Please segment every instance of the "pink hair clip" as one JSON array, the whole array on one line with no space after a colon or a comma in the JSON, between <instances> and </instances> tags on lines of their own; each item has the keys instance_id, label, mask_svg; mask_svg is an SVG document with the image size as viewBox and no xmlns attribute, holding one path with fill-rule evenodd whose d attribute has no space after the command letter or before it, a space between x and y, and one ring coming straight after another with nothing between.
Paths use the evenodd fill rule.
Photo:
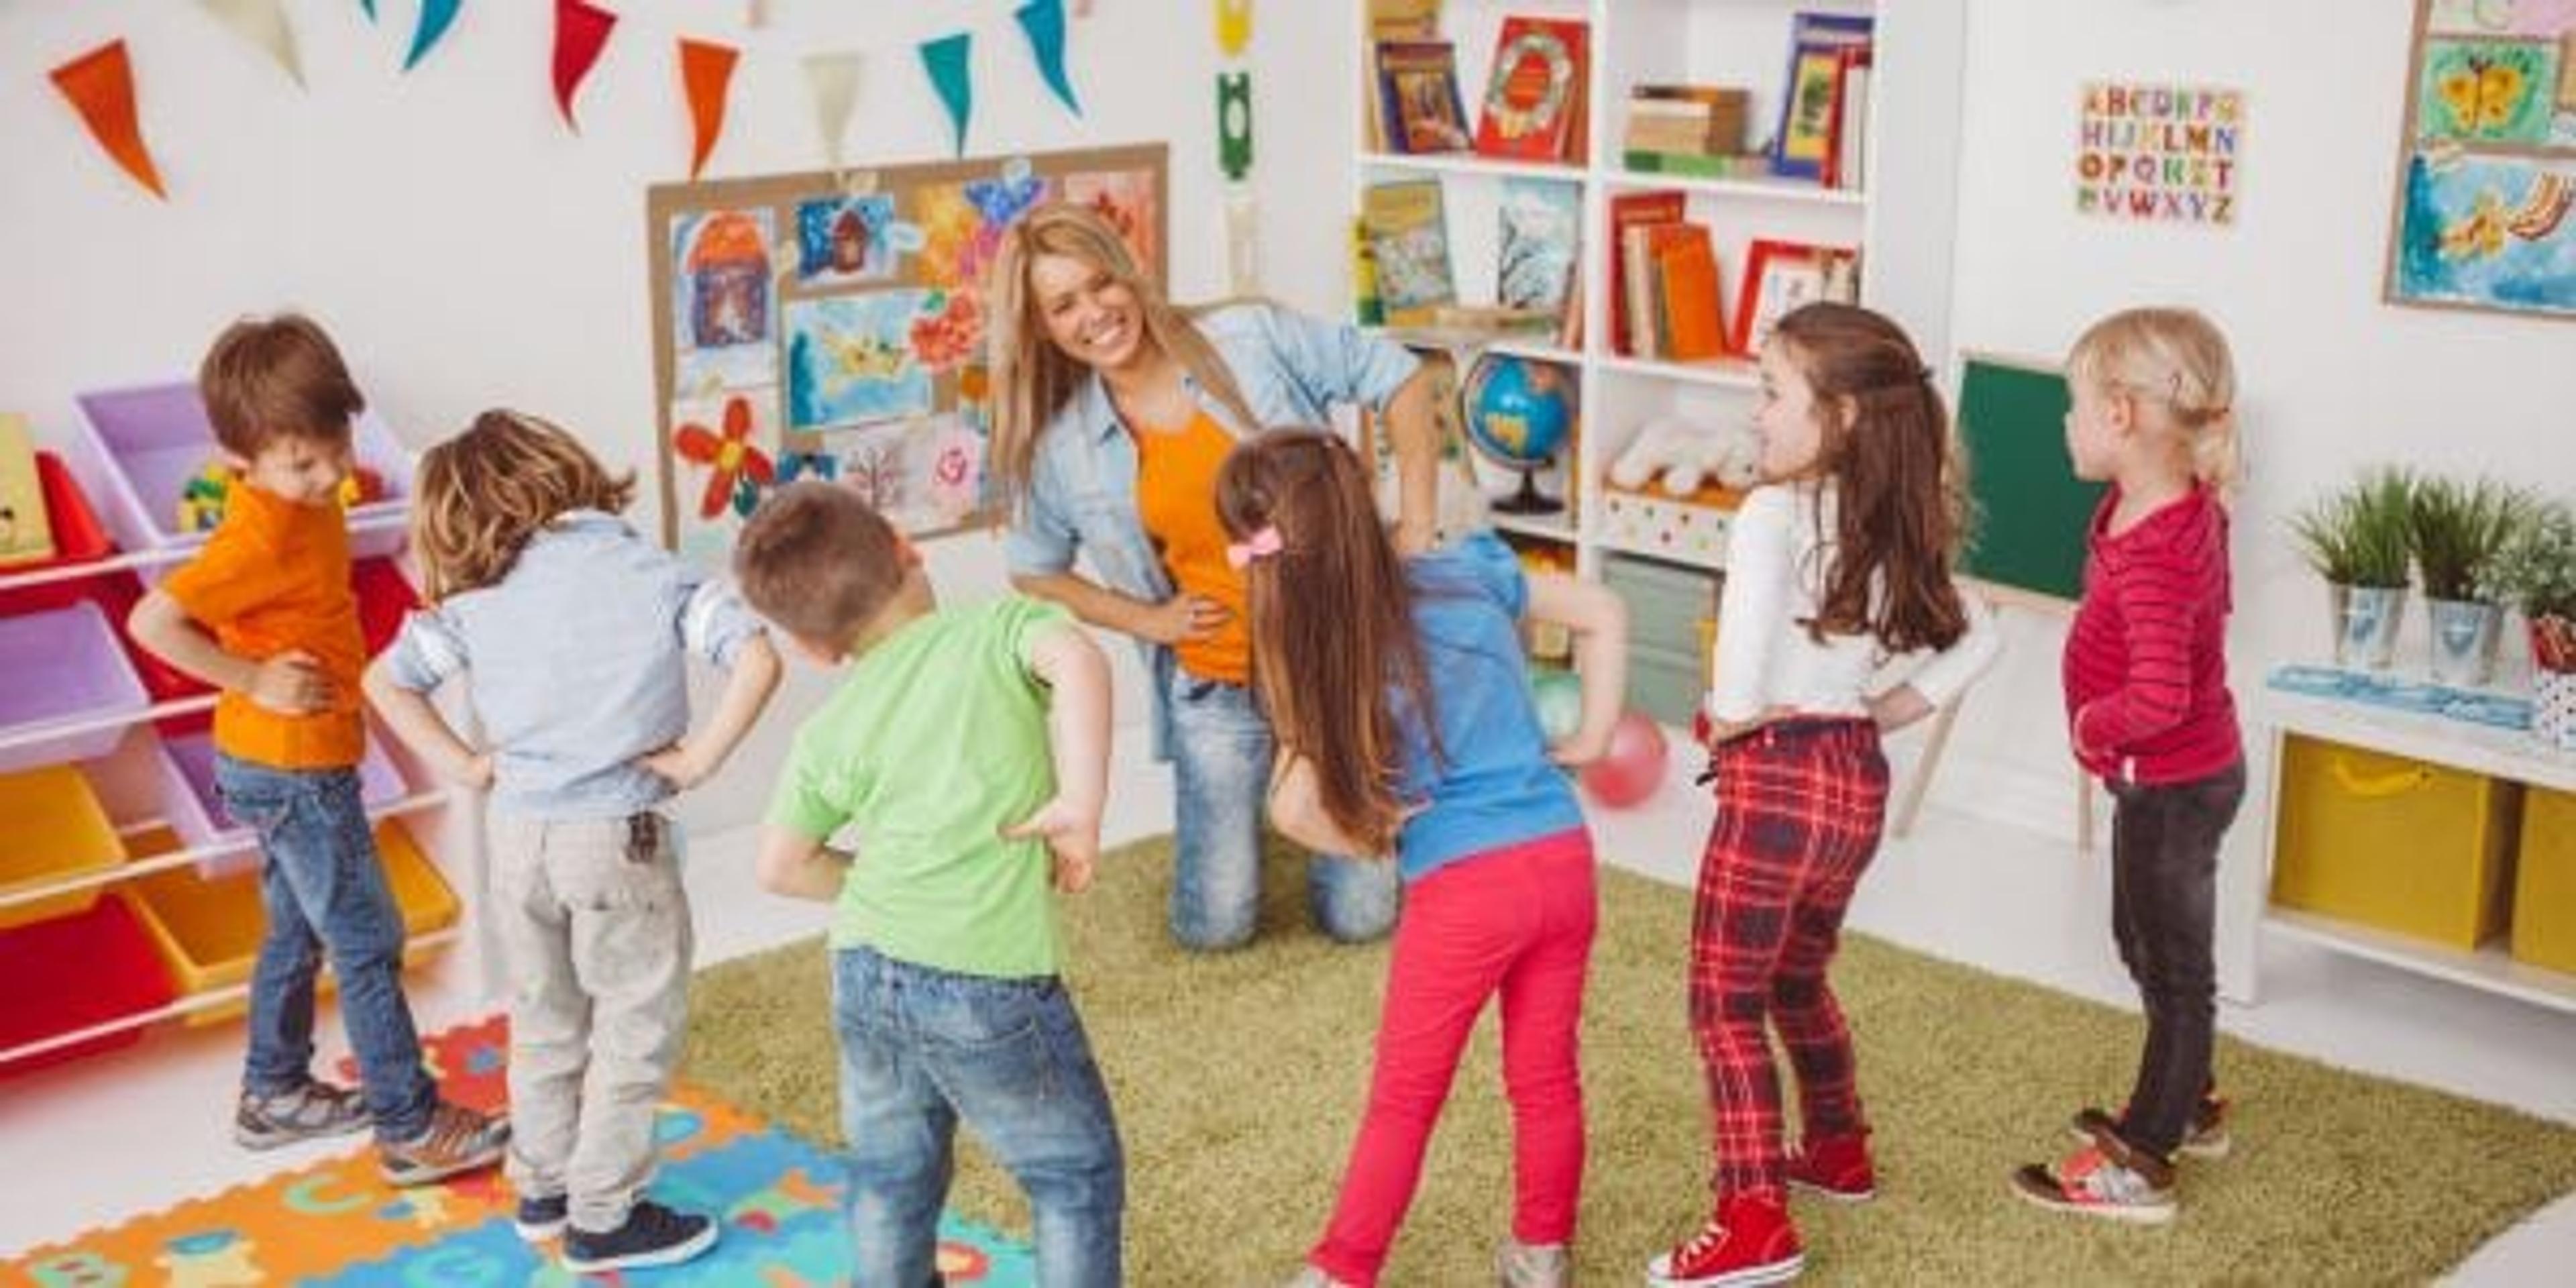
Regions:
<instances>
[{"instance_id":1,"label":"pink hair clip","mask_svg":"<svg viewBox=\"0 0 2576 1288\"><path fill-rule=\"evenodd\" d=\"M1277 555L1283 549L1281 537L1275 525L1265 525L1242 542L1229 543L1226 548L1226 556L1229 566L1237 570L1242 570L1261 558Z\"/></svg>"}]
</instances>

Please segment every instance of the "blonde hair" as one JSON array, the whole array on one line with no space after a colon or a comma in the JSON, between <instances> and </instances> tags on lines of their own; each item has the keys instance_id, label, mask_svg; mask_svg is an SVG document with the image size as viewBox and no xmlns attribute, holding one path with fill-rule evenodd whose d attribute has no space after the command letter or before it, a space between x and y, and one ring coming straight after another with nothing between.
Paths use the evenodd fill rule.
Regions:
<instances>
[{"instance_id":1,"label":"blonde hair","mask_svg":"<svg viewBox=\"0 0 2576 1288\"><path fill-rule=\"evenodd\" d=\"M1058 202L1037 207L1004 231L988 277L992 404L991 467L1000 485L1003 515L1017 516L1030 488L1037 441L1092 375L1092 368L1058 348L1048 335L1030 279L1037 258L1050 255L1078 260L1134 294L1147 338L1235 416L1244 433L1260 429L1227 365L1184 310L1176 308L1141 270L1118 232L1089 207Z\"/></svg>"},{"instance_id":2,"label":"blonde hair","mask_svg":"<svg viewBox=\"0 0 2576 1288\"><path fill-rule=\"evenodd\" d=\"M888 521L853 490L809 479L777 490L756 509L739 536L732 561L736 579L749 606L795 637L817 645L845 648L891 603L908 576L900 538Z\"/></svg>"},{"instance_id":3,"label":"blonde hair","mask_svg":"<svg viewBox=\"0 0 2576 1288\"><path fill-rule=\"evenodd\" d=\"M2098 389L2129 394L2145 405L2163 409L2171 430L2185 439L2194 475L2225 498L2231 493L2239 475L2239 447L2233 413L2237 387L2231 353L2224 335L2206 316L2187 308L2153 307L2124 310L2097 321L2077 339L2066 366L2069 379Z\"/></svg>"},{"instance_id":4,"label":"blonde hair","mask_svg":"<svg viewBox=\"0 0 2576 1288\"><path fill-rule=\"evenodd\" d=\"M431 601L501 582L533 534L560 515L576 509L621 512L633 498L634 474L612 476L570 433L551 423L519 412L495 409L480 413L465 431L429 449L420 459L411 527L412 546L424 575L423 597Z\"/></svg>"}]
</instances>

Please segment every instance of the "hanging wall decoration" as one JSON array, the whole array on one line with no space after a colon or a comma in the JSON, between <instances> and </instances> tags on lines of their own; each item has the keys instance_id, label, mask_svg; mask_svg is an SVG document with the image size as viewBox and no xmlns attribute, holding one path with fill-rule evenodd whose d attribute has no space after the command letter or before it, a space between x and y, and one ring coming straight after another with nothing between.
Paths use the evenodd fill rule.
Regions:
<instances>
[{"instance_id":1,"label":"hanging wall decoration","mask_svg":"<svg viewBox=\"0 0 2576 1288\"><path fill-rule=\"evenodd\" d=\"M2080 142L2075 165L2077 211L2110 220L2228 226L2236 219L2237 163L2244 122L2242 94L2229 89L2097 81L2082 86Z\"/></svg>"},{"instance_id":2,"label":"hanging wall decoration","mask_svg":"<svg viewBox=\"0 0 2576 1288\"><path fill-rule=\"evenodd\" d=\"M447 33L458 16L463 0L422 0L418 24L403 66L406 72L415 67Z\"/></svg>"},{"instance_id":3,"label":"hanging wall decoration","mask_svg":"<svg viewBox=\"0 0 2576 1288\"><path fill-rule=\"evenodd\" d=\"M1218 45L1221 54L1228 59L1241 59L1250 39L1252 18L1252 0L1212 0Z\"/></svg>"},{"instance_id":4,"label":"hanging wall decoration","mask_svg":"<svg viewBox=\"0 0 2576 1288\"><path fill-rule=\"evenodd\" d=\"M681 72L693 126L694 141L690 174L693 179L699 175L723 131L729 83L739 55L735 49L721 44L684 38L679 41Z\"/></svg>"},{"instance_id":5,"label":"hanging wall decoration","mask_svg":"<svg viewBox=\"0 0 2576 1288\"><path fill-rule=\"evenodd\" d=\"M557 0L555 11L555 33L552 60L552 79L555 98L565 124L577 133L579 128L572 107L574 95L602 52L619 16L582 0Z\"/></svg>"},{"instance_id":6,"label":"hanging wall decoration","mask_svg":"<svg viewBox=\"0 0 2576 1288\"><path fill-rule=\"evenodd\" d=\"M2418 1L2383 292L2390 303L2576 317L2576 143L2576 3Z\"/></svg>"},{"instance_id":7,"label":"hanging wall decoration","mask_svg":"<svg viewBox=\"0 0 2576 1288\"><path fill-rule=\"evenodd\" d=\"M49 77L84 122L97 142L128 174L157 197L168 199L156 166L141 134L132 73L123 39L109 42L53 69Z\"/></svg>"},{"instance_id":8,"label":"hanging wall decoration","mask_svg":"<svg viewBox=\"0 0 2576 1288\"><path fill-rule=\"evenodd\" d=\"M1251 38L1252 0L1213 0L1218 51L1230 64L1216 75L1218 161L1224 178L1223 215L1226 238L1229 291L1238 296L1259 295L1258 211L1250 174L1254 158L1251 72L1242 60Z\"/></svg>"},{"instance_id":9,"label":"hanging wall decoration","mask_svg":"<svg viewBox=\"0 0 2576 1288\"><path fill-rule=\"evenodd\" d=\"M824 143L827 162L835 171L842 168L846 128L854 107L863 55L855 51L809 55L803 62L818 128Z\"/></svg>"},{"instance_id":10,"label":"hanging wall decoration","mask_svg":"<svg viewBox=\"0 0 2576 1288\"><path fill-rule=\"evenodd\" d=\"M963 155L972 112L972 93L969 62L972 45L971 33L960 32L948 36L924 42L919 47L920 59L952 123L955 153Z\"/></svg>"},{"instance_id":11,"label":"hanging wall decoration","mask_svg":"<svg viewBox=\"0 0 2576 1288\"><path fill-rule=\"evenodd\" d=\"M301 87L303 81L293 35L280 6L280 0L199 0L209 13L269 56Z\"/></svg>"},{"instance_id":12,"label":"hanging wall decoration","mask_svg":"<svg viewBox=\"0 0 2576 1288\"><path fill-rule=\"evenodd\" d=\"M1066 68L1066 23L1062 0L1030 0L1015 11L1015 18L1026 36L1042 77L1056 97L1078 117L1083 113L1069 80Z\"/></svg>"}]
</instances>

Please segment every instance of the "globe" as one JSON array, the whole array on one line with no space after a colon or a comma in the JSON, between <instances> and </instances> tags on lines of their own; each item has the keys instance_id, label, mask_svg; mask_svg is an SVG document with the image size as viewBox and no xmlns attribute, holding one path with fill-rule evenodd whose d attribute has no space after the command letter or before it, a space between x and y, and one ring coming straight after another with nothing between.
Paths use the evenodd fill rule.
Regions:
<instances>
[{"instance_id":1,"label":"globe","mask_svg":"<svg viewBox=\"0 0 2576 1288\"><path fill-rule=\"evenodd\" d=\"M1492 355L1482 360L1471 377L1464 398L1466 435L1479 451L1504 466L1522 473L1520 491L1495 503L1497 509L1522 513L1555 511L1563 506L1560 501L1537 492L1534 474L1552 464L1567 443L1576 417L1570 379L1555 366L1508 355Z\"/></svg>"}]
</instances>

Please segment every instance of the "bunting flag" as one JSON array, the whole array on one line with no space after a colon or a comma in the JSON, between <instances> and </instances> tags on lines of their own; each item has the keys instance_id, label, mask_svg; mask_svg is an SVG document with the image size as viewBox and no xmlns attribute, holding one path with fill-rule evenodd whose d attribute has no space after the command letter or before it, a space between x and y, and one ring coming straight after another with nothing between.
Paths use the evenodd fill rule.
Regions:
<instances>
[{"instance_id":1,"label":"bunting flag","mask_svg":"<svg viewBox=\"0 0 2576 1288\"><path fill-rule=\"evenodd\" d=\"M82 118L96 140L126 172L155 195L167 201L167 195L140 130L132 75L124 40L115 39L53 69L49 77Z\"/></svg>"},{"instance_id":2,"label":"bunting flag","mask_svg":"<svg viewBox=\"0 0 2576 1288\"><path fill-rule=\"evenodd\" d=\"M458 15L463 0L421 0L420 18L403 69L407 72L415 67L445 35Z\"/></svg>"},{"instance_id":3,"label":"bunting flag","mask_svg":"<svg viewBox=\"0 0 2576 1288\"><path fill-rule=\"evenodd\" d=\"M360 6L365 17L372 23L376 18L376 0L359 0Z\"/></svg>"},{"instance_id":4,"label":"bunting flag","mask_svg":"<svg viewBox=\"0 0 2576 1288\"><path fill-rule=\"evenodd\" d=\"M960 32L949 36L924 42L919 47L920 58L952 122L956 155L963 156L972 112L972 94L969 66L972 38L970 33Z\"/></svg>"},{"instance_id":5,"label":"bunting flag","mask_svg":"<svg viewBox=\"0 0 2576 1288\"><path fill-rule=\"evenodd\" d=\"M863 56L855 51L812 55L803 60L813 103L817 126L823 140L829 168L840 169L843 161L843 139L854 105Z\"/></svg>"},{"instance_id":6,"label":"bunting flag","mask_svg":"<svg viewBox=\"0 0 2576 1288\"><path fill-rule=\"evenodd\" d=\"M1065 64L1066 24L1063 0L1029 0L1014 12L1019 25L1026 34L1041 73L1051 90L1078 117L1083 112L1068 79Z\"/></svg>"},{"instance_id":7,"label":"bunting flag","mask_svg":"<svg viewBox=\"0 0 2576 1288\"><path fill-rule=\"evenodd\" d=\"M553 87L559 110L567 126L578 133L578 125L573 112L573 99L579 87L598 59L619 17L582 0L557 0L555 11L555 34L552 62Z\"/></svg>"},{"instance_id":8,"label":"bunting flag","mask_svg":"<svg viewBox=\"0 0 2576 1288\"><path fill-rule=\"evenodd\" d=\"M200 0L200 4L213 16L275 60L300 87L304 84L292 32L280 7L280 0Z\"/></svg>"},{"instance_id":9,"label":"bunting flag","mask_svg":"<svg viewBox=\"0 0 2576 1288\"><path fill-rule=\"evenodd\" d=\"M679 42L682 75L694 129L694 143L690 177L697 178L722 133L730 78L738 58L738 50L721 44L682 38Z\"/></svg>"},{"instance_id":10,"label":"bunting flag","mask_svg":"<svg viewBox=\"0 0 2576 1288\"><path fill-rule=\"evenodd\" d=\"M1241 58L1251 36L1252 10L1253 0L1212 0L1214 12L1218 46L1227 58Z\"/></svg>"}]
</instances>

